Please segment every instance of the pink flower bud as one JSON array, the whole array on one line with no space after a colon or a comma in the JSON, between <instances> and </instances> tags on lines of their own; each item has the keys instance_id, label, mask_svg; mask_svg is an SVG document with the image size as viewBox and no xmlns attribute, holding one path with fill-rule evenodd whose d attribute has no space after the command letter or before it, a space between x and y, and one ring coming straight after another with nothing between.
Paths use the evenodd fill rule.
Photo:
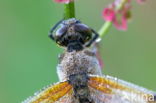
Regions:
<instances>
[{"instance_id":1,"label":"pink flower bud","mask_svg":"<svg viewBox=\"0 0 156 103\"><path fill-rule=\"evenodd\" d=\"M116 17L113 23L115 27L119 30L123 30L123 31L127 30L127 21L126 17L122 15L122 16L118 21Z\"/></svg>"},{"instance_id":2,"label":"pink flower bud","mask_svg":"<svg viewBox=\"0 0 156 103\"><path fill-rule=\"evenodd\" d=\"M54 0L55 2L60 3L68 3L72 1L73 0Z\"/></svg>"},{"instance_id":3,"label":"pink flower bud","mask_svg":"<svg viewBox=\"0 0 156 103\"><path fill-rule=\"evenodd\" d=\"M131 7L131 0L127 0L127 1L123 3L123 0L116 0L110 5L109 6L109 7L104 9L102 13L102 15L105 21L111 21L115 27L119 30L127 30L127 22L129 18L130 20L131 15L130 11ZM121 7L122 2L123 4Z\"/></svg>"},{"instance_id":4,"label":"pink flower bud","mask_svg":"<svg viewBox=\"0 0 156 103\"><path fill-rule=\"evenodd\" d=\"M106 8L104 9L102 14L105 21L113 21L113 20L115 17L115 11L113 9L109 8Z\"/></svg>"},{"instance_id":5,"label":"pink flower bud","mask_svg":"<svg viewBox=\"0 0 156 103\"><path fill-rule=\"evenodd\" d=\"M140 4L143 4L146 0L138 0L136 1Z\"/></svg>"}]
</instances>

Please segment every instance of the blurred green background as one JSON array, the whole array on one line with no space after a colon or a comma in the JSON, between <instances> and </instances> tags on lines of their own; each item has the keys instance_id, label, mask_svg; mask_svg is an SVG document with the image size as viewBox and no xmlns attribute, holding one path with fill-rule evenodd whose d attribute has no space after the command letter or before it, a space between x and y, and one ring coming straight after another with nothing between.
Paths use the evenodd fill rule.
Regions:
<instances>
[{"instance_id":1,"label":"blurred green background","mask_svg":"<svg viewBox=\"0 0 156 103\"><path fill-rule=\"evenodd\" d=\"M50 84L59 81L56 73L56 69L58 54L63 51L53 42L48 38L48 32L53 25L62 18L63 14L63 5L54 3L52 0L0 0L0 103L19 103L43 87ZM156 0L147 0L147 3L144 5L140 5L134 2L132 12L133 20L129 23L129 27L127 32L117 31L113 26L107 36L101 41L101 53L104 63L104 67L103 72L110 75L115 76L124 80L129 81L134 83L156 91L156 24ZM96 30L100 28L104 21L102 20L101 13L104 7L112 1L108 0L76 0L76 12L77 18L83 22Z\"/></svg>"}]
</instances>

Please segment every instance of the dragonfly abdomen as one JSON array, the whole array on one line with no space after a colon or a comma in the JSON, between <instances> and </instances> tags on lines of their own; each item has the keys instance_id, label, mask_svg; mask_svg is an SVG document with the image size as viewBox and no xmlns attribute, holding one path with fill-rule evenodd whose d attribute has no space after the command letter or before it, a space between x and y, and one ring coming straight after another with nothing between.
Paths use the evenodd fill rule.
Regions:
<instances>
[{"instance_id":1,"label":"dragonfly abdomen","mask_svg":"<svg viewBox=\"0 0 156 103\"><path fill-rule=\"evenodd\" d=\"M79 74L74 74L69 76L69 82L73 87L74 94L75 100L76 98L79 102L80 103L94 103L94 102L91 97L90 94L90 92L87 84L88 80L88 75L85 73L77 73Z\"/></svg>"}]
</instances>

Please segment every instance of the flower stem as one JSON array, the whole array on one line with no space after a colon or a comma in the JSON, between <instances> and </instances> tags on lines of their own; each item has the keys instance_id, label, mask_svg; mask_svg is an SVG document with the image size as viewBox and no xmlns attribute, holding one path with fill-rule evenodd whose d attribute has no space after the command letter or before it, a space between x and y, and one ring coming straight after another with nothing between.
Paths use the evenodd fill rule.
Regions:
<instances>
[{"instance_id":1,"label":"flower stem","mask_svg":"<svg viewBox=\"0 0 156 103\"><path fill-rule=\"evenodd\" d=\"M64 4L64 8L65 6L64 11L64 18L67 19L71 18L75 18L75 6L74 1L70 2L68 4Z\"/></svg>"},{"instance_id":2,"label":"flower stem","mask_svg":"<svg viewBox=\"0 0 156 103\"><path fill-rule=\"evenodd\" d=\"M98 33L99 33L100 38L104 37L107 33L111 27L112 23L113 22L107 22L109 21L105 22L101 28Z\"/></svg>"}]
</instances>

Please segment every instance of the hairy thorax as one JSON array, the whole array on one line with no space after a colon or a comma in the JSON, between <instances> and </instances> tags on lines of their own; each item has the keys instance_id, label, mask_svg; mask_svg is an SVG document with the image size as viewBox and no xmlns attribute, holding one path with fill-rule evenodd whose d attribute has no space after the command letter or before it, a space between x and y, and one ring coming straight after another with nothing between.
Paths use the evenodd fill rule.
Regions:
<instances>
[{"instance_id":1,"label":"hairy thorax","mask_svg":"<svg viewBox=\"0 0 156 103\"><path fill-rule=\"evenodd\" d=\"M97 75L101 75L101 70L99 69L101 69L99 65L99 63L95 55L95 53L87 49L85 49L81 51L66 52L62 54L61 54L59 63L57 67L57 70L60 81L68 80L70 75L83 73Z\"/></svg>"}]
</instances>

